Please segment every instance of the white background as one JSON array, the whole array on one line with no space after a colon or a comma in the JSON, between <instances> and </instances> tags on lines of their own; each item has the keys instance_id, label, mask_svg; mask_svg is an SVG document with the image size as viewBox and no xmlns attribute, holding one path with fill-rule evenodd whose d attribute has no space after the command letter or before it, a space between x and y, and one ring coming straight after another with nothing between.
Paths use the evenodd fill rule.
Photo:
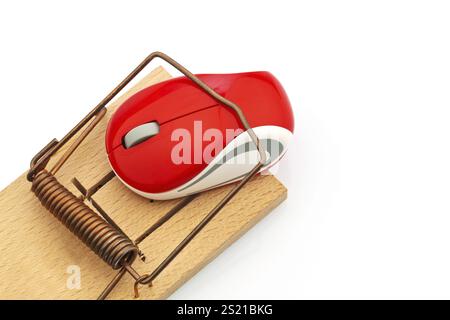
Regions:
<instances>
[{"instance_id":1,"label":"white background","mask_svg":"<svg viewBox=\"0 0 450 320\"><path fill-rule=\"evenodd\" d=\"M60 137L151 51L160 50L169 54L195 72L203 73L269 70L277 76L289 94L295 114L296 126L295 139L277 175L289 189L289 199L174 294L174 298L450 298L450 142L450 3L443 1L229 1L224 2L202 1L159 2L143 1L78 1L70 3L59 1L2 1L0 5L0 134L2 138L0 188L5 187L27 168L31 156L53 137Z\"/></svg>"}]
</instances>

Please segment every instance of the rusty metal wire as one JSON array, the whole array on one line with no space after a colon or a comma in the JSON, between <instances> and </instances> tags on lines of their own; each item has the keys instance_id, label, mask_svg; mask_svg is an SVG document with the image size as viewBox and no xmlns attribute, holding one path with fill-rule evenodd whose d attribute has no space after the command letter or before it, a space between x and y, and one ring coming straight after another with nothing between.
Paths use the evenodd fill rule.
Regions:
<instances>
[{"instance_id":1,"label":"rusty metal wire","mask_svg":"<svg viewBox=\"0 0 450 320\"><path fill-rule=\"evenodd\" d=\"M60 141L54 139L32 158L27 178L32 184L32 190L43 205L88 247L114 269L120 269L115 277L100 295L99 299L105 299L127 271L135 280L135 295L138 296L138 285L150 284L209 222L239 191L259 170L266 163L266 154L258 138L250 126L244 114L239 106L220 95L180 64L162 52L154 52L148 56L69 132ZM238 183L230 191L205 217L153 272L140 276L131 266L139 252L137 244L169 219L191 201L194 197L188 197L172 210L163 219L152 226L133 243L114 223L109 223L63 186L55 177L56 172L61 168L86 137L105 115L107 104L155 58L159 58L169 63L197 85L203 91L225 106L233 110L239 118L242 125L256 146L259 153L259 163ZM86 127L49 171L45 169L52 156L86 126ZM89 197L108 180L106 176L105 181L101 181L86 192L85 199L92 201Z\"/></svg>"},{"instance_id":2,"label":"rusty metal wire","mask_svg":"<svg viewBox=\"0 0 450 320\"><path fill-rule=\"evenodd\" d=\"M32 185L32 190L45 208L49 211L88 247L114 269L119 269L126 263L132 263L138 253L138 249L130 239L110 225L83 202L61 184L58 181L53 175L45 170L41 170L34 178Z\"/></svg>"}]
</instances>

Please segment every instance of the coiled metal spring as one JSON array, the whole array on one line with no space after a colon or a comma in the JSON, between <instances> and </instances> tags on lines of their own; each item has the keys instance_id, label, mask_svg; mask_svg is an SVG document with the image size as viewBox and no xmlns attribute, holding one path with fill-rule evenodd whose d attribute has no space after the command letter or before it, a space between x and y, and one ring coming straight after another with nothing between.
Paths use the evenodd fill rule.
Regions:
<instances>
[{"instance_id":1,"label":"coiled metal spring","mask_svg":"<svg viewBox=\"0 0 450 320\"><path fill-rule=\"evenodd\" d=\"M43 205L86 245L114 269L118 269L127 264L131 264L138 254L138 249L128 237L114 228L91 209L81 200L63 186L52 174L44 169L36 174L32 183L32 190Z\"/></svg>"}]
</instances>

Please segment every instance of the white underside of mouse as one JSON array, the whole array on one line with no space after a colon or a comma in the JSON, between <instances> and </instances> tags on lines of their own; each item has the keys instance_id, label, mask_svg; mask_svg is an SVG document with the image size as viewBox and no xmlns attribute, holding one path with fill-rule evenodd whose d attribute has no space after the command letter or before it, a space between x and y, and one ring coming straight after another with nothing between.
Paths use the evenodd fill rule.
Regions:
<instances>
[{"instance_id":1,"label":"white underside of mouse","mask_svg":"<svg viewBox=\"0 0 450 320\"><path fill-rule=\"evenodd\" d=\"M259 153L256 147L248 133L243 132L230 142L208 165L208 166L192 179L184 184L174 189L159 193L147 193L132 187L121 180L129 189L144 197L155 200L166 200L178 198L204 191L218 186L228 184L240 180L254 168L259 160ZM291 131L279 126L262 126L252 128L266 152L267 163L260 171L266 170L278 162L285 153L293 135Z\"/></svg>"}]
</instances>

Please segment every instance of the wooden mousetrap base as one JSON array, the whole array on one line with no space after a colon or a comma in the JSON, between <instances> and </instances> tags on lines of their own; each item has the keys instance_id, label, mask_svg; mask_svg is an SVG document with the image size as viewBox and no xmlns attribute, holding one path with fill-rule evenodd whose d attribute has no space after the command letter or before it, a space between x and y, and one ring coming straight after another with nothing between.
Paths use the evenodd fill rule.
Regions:
<instances>
[{"instance_id":1,"label":"wooden mousetrap base","mask_svg":"<svg viewBox=\"0 0 450 320\"><path fill-rule=\"evenodd\" d=\"M24 174L0 192L0 299L96 299L117 272L97 256L71 233L48 211L44 208L30 190L31 185ZM140 299L165 299L286 198L287 190L274 176L263 175L253 178L231 201L195 238L155 280L152 287L140 287ZM104 148L104 132L111 114L128 96L145 87L170 78L169 74L161 67L154 70L124 95L108 106L108 113L72 156L56 176L60 182L76 195L81 195L70 180L76 178L88 189L110 171ZM202 193L154 233L140 243L139 247L146 257L145 263L138 258L133 265L139 273L144 274L152 271L217 203L233 186L226 186ZM133 240L178 203L181 199L166 201L150 201L135 194L126 188L117 178L113 178L93 196L94 200L108 213L129 237ZM133 299L133 280L127 273L108 299ZM70 284L79 267L81 288L71 288ZM56 159L67 147L63 147L52 160Z\"/></svg>"}]
</instances>

